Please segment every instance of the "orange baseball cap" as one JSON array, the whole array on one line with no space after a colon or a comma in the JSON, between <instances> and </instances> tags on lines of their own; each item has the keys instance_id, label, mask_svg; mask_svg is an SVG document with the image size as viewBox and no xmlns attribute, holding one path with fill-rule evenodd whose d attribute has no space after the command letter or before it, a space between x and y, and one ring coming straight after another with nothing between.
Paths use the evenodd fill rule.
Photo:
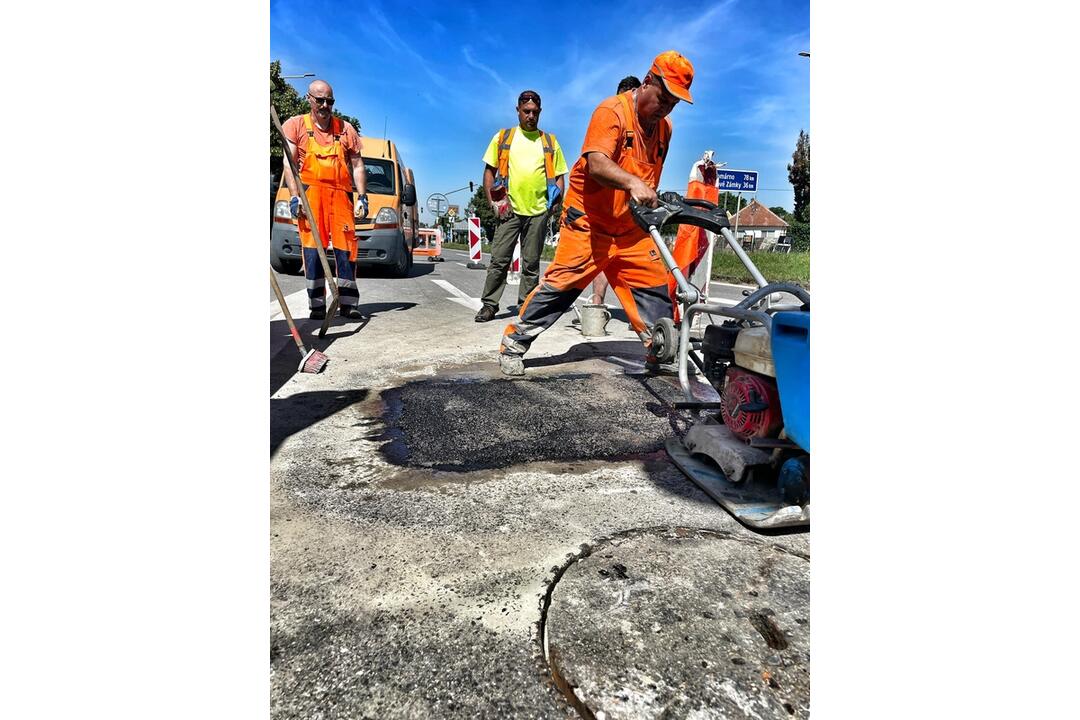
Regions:
<instances>
[{"instance_id":1,"label":"orange baseball cap","mask_svg":"<svg viewBox=\"0 0 1080 720\"><path fill-rule=\"evenodd\" d=\"M692 65L688 59L676 51L670 50L657 55L649 71L660 78L669 92L676 97L688 103L693 103L689 90L693 80L694 70Z\"/></svg>"}]
</instances>

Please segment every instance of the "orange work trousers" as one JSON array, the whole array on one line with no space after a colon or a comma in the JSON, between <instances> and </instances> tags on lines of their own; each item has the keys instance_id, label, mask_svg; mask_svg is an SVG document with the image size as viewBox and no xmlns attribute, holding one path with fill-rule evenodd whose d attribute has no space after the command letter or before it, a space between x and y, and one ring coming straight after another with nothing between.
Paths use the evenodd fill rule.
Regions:
<instances>
[{"instance_id":1,"label":"orange work trousers","mask_svg":"<svg viewBox=\"0 0 1080 720\"><path fill-rule=\"evenodd\" d=\"M523 356L538 335L555 323L599 273L604 272L627 315L630 324L647 346L651 344L649 327L662 317L672 318L673 306L667 290L667 271L651 236L640 232L614 237L589 229L585 218L581 218L572 224L563 223L554 259L538 285L522 304L518 319L506 326L499 352Z\"/></svg>"},{"instance_id":2,"label":"orange work trousers","mask_svg":"<svg viewBox=\"0 0 1080 720\"><path fill-rule=\"evenodd\" d=\"M355 233L353 206L347 191L319 184L312 184L306 187L306 193L324 248L330 247L347 252L351 261L356 262L358 243ZM298 228L302 247L314 249L316 245L309 218L302 216L298 220Z\"/></svg>"}]
</instances>

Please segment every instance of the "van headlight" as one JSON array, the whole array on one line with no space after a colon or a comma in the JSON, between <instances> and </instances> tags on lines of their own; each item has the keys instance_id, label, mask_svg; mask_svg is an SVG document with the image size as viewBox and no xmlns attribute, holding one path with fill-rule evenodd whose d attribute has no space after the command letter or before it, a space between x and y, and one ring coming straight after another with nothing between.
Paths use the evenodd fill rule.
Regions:
<instances>
[{"instance_id":1,"label":"van headlight","mask_svg":"<svg viewBox=\"0 0 1080 720\"><path fill-rule=\"evenodd\" d=\"M380 209L374 220L374 224L389 225L396 225L398 222L398 213L393 208L385 207Z\"/></svg>"}]
</instances>

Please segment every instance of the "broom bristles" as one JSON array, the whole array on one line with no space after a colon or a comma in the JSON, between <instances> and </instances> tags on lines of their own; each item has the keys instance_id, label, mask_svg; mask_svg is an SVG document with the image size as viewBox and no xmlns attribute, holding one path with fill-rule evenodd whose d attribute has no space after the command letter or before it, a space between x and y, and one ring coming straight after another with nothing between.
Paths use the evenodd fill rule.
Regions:
<instances>
[{"instance_id":1,"label":"broom bristles","mask_svg":"<svg viewBox=\"0 0 1080 720\"><path fill-rule=\"evenodd\" d=\"M326 355L319 351L312 349L304 356L300 364L300 372L307 373L318 373L322 371L329 359Z\"/></svg>"}]
</instances>

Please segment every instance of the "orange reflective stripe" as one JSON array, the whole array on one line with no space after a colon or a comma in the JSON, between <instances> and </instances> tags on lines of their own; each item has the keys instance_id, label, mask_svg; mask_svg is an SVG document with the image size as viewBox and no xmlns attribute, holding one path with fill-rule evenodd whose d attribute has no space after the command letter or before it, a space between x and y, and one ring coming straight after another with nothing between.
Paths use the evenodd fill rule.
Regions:
<instances>
[{"instance_id":1,"label":"orange reflective stripe","mask_svg":"<svg viewBox=\"0 0 1080 720\"><path fill-rule=\"evenodd\" d=\"M541 138L543 146L543 151L545 171L548 186L554 183L556 176L554 168L554 136L548 133L541 132Z\"/></svg>"},{"instance_id":2,"label":"orange reflective stripe","mask_svg":"<svg viewBox=\"0 0 1080 720\"><path fill-rule=\"evenodd\" d=\"M503 129L498 143L497 168L497 173L496 178L508 179L508 165L510 148L514 132L516 128Z\"/></svg>"}]
</instances>

